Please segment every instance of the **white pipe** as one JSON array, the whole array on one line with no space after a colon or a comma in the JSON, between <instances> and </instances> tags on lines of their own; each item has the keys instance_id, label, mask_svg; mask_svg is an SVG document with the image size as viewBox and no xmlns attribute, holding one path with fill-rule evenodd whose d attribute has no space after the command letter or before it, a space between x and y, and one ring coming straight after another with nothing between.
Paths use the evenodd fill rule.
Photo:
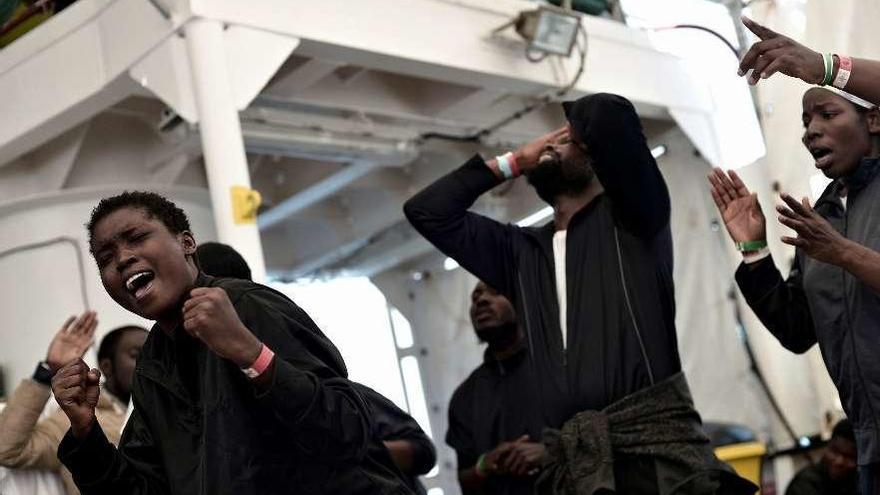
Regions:
<instances>
[{"instance_id":1,"label":"white pipe","mask_svg":"<svg viewBox=\"0 0 880 495\"><path fill-rule=\"evenodd\" d=\"M239 118L230 81L224 42L223 25L220 21L197 18L184 25L193 85L193 89L199 120L200 132L205 164L218 240L234 247L248 261L255 281L265 281L265 266L259 233L256 223L236 224L234 220L231 189L234 185L250 188L250 180Z\"/></svg>"}]
</instances>

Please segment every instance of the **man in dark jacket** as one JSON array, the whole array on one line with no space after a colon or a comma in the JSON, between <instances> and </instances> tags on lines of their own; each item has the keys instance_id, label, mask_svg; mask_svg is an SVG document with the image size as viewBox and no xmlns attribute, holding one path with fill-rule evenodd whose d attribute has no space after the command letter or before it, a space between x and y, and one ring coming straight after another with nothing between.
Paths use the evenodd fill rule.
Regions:
<instances>
[{"instance_id":1,"label":"man in dark jacket","mask_svg":"<svg viewBox=\"0 0 880 495\"><path fill-rule=\"evenodd\" d=\"M516 320L516 314L509 300L483 282L479 282L473 290L471 298L470 317L478 339L487 344L484 361L454 392L448 409L449 423L446 441L456 451L458 463L458 480L464 495L529 495L533 493L534 476L544 457L544 446L540 442L544 424L539 409L533 401L534 376L528 369L524 335Z\"/></svg>"},{"instance_id":2,"label":"man in dark jacket","mask_svg":"<svg viewBox=\"0 0 880 495\"><path fill-rule=\"evenodd\" d=\"M699 418L693 408L681 371L674 322L674 308L672 239L669 224L670 202L666 185L646 143L639 118L630 102L617 95L598 94L563 104L568 126L488 162L477 155L409 200L403 209L415 228L444 253L513 302L527 336L529 361L538 388L534 402L540 404L545 427L561 428L580 411L601 411L644 389L675 380L663 393L674 401L662 406L689 412L679 417L692 445L690 462L674 456L688 465L674 475L658 463L660 455L630 455L616 449L614 431L608 444L599 447L614 449L613 473L603 472L588 488L615 488L622 493L666 492L698 470L718 470L706 438L699 433ZM522 172L541 198L555 209L553 221L543 227L528 228L506 225L468 211L478 196ZM601 414L583 418L573 429L595 428L606 433L616 428ZM623 406L647 410L657 403L650 394L642 394ZM674 449L684 446L669 438L661 440ZM627 452L641 451L637 446L627 445ZM604 467L604 459L591 459ZM568 468L556 472L564 478Z\"/></svg>"},{"instance_id":3,"label":"man in dark jacket","mask_svg":"<svg viewBox=\"0 0 880 495\"><path fill-rule=\"evenodd\" d=\"M436 463L436 451L432 442L413 417L394 404L391 400L374 390L360 383L352 382L356 389L365 399L371 410L374 436L378 440L386 447L395 465L403 475L408 487L417 494L423 495L428 493L418 477L430 472Z\"/></svg>"},{"instance_id":4,"label":"man in dark jacket","mask_svg":"<svg viewBox=\"0 0 880 495\"><path fill-rule=\"evenodd\" d=\"M383 442L395 464L405 476L405 480L410 488L418 494L426 494L425 488L417 477L428 473L436 464L436 451L432 442L414 419L381 394L366 386L355 382L351 382L370 406L375 438ZM216 277L226 277L251 280L251 271L245 259L233 247L217 242L200 243L196 251L196 258L201 271L208 275Z\"/></svg>"},{"instance_id":5,"label":"man in dark jacket","mask_svg":"<svg viewBox=\"0 0 880 495\"><path fill-rule=\"evenodd\" d=\"M798 472L786 489L785 495L858 495L857 456L854 431L852 424L847 418L839 422L834 428L831 437L819 463L807 467Z\"/></svg>"},{"instance_id":6,"label":"man in dark jacket","mask_svg":"<svg viewBox=\"0 0 880 495\"><path fill-rule=\"evenodd\" d=\"M812 88L803 95L803 143L814 157L816 167L833 180L812 207L806 197L799 201L784 193L781 197L785 204L777 207L780 222L796 231L797 237L783 237L781 241L796 247L794 262L787 278L783 279L767 249L765 219L757 200L735 173L716 170L710 175L712 194L731 237L743 254L743 261L736 273L736 280L747 302L761 321L786 348L797 353L805 352L818 342L828 371L837 388L847 415L854 424L863 493L880 493L880 362L878 358L878 329L880 325L880 222L877 218L880 208L880 113L872 104L848 94L823 88Z\"/></svg>"},{"instance_id":7,"label":"man in dark jacket","mask_svg":"<svg viewBox=\"0 0 880 495\"><path fill-rule=\"evenodd\" d=\"M410 494L383 446L373 438L368 405L346 377L346 367L337 350L302 309L277 291L245 280L216 279L200 273L193 258L197 246L184 213L172 203L154 193L129 192L100 201L89 222L90 247L109 295L123 307L156 323L139 356L132 387L134 410L117 451L107 440L94 415L100 374L78 359L66 365L53 377L53 392L72 424L59 449L59 454L83 494L179 495L315 493L354 494Z\"/></svg>"}]
</instances>

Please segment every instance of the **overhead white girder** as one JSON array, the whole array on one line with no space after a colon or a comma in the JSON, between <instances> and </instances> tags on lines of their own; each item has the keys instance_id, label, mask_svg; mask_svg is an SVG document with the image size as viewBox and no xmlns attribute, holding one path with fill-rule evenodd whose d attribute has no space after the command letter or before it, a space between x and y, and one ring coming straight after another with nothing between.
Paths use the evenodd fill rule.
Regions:
<instances>
[{"instance_id":1,"label":"overhead white girder","mask_svg":"<svg viewBox=\"0 0 880 495\"><path fill-rule=\"evenodd\" d=\"M375 162L363 161L349 164L321 181L294 194L258 217L258 224L261 229L267 229L281 222L300 211L313 205L337 192L358 179L366 175L380 165Z\"/></svg>"},{"instance_id":2,"label":"overhead white girder","mask_svg":"<svg viewBox=\"0 0 880 495\"><path fill-rule=\"evenodd\" d=\"M297 53L311 57L479 88L491 91L538 95L563 86L576 74L578 62L576 54L565 60L549 57L542 63L530 63L523 57L523 45L508 34L492 35L492 31L524 10L535 8L534 3L521 0L500 0L489 2L474 0L428 0L420 2L401 0L376 0L369 2L349 2L342 0L303 3L272 0L243 4L234 0L199 0L191 4L195 13L299 37L303 42ZM588 35L586 72L571 93L571 97L604 91L618 93L632 100L642 115L656 117L671 115L714 165L732 167L745 166L763 155L763 146L757 142L747 150L725 129L725 122L741 122L743 109L751 109L750 101L742 95L731 95L726 81L691 72L682 60L671 54L657 49L647 33L607 19L585 16L581 21ZM410 21L411 19L431 19L431 23ZM758 124L753 118L749 125L754 127ZM759 136L756 129L749 136Z\"/></svg>"},{"instance_id":3,"label":"overhead white girder","mask_svg":"<svg viewBox=\"0 0 880 495\"><path fill-rule=\"evenodd\" d=\"M430 147L416 148L415 141L424 131L465 134L514 111L533 97L546 94L566 85L578 70L577 50L566 60L551 57L537 64L523 57L524 45L510 29L494 36L491 31L536 4L523 0L397 0L294 2L286 0L161 0L157 5L145 0L82 0L0 53L0 90L4 95L4 118L0 125L0 165L39 146L129 96L151 90L190 123L200 120L193 94L193 71L204 76L193 64L181 33L193 22L208 21L222 25L223 51L232 110L243 110L262 90L262 94L245 111L239 133L248 152L344 163L365 162L387 165L405 163ZM721 128L729 112L718 102L727 95L716 82L686 68L681 58L656 48L645 32L611 20L586 16L581 20L588 36L585 73L568 97L605 91L629 97L643 116L676 121L712 164L727 165L746 156L735 155L730 130ZM361 165L343 170L281 202L287 209L274 212L276 224L343 190L373 168ZM488 140L489 146L512 146L538 132L555 118L549 107L499 131ZM155 181L174 181L187 169L188 160L175 154L199 153L198 145L186 144L151 161ZM234 154L239 183L247 185L245 162L237 146ZM264 89L271 76L287 59L290 68ZM436 91L435 98L421 98L425 91ZM340 242L353 242L373 231ZM217 166L208 175L217 178ZM224 193L214 191L217 202Z\"/></svg>"},{"instance_id":4,"label":"overhead white girder","mask_svg":"<svg viewBox=\"0 0 880 495\"><path fill-rule=\"evenodd\" d=\"M216 19L229 25L227 38L277 37L302 40L296 53L322 61L306 67L315 79L336 64L348 64L503 93L539 95L565 85L577 70L577 54L564 61L531 63L524 58L522 43L509 33L491 36L492 30L535 4L524 0L481 2L474 0L399 0L295 2L284 0L188 0L162 2L172 14L168 19L152 3L139 0L83 0L0 53L0 90L4 95L4 120L0 125L0 163L4 163L77 124L124 97L141 90L127 84L126 71L146 62L151 54L193 17ZM681 59L654 48L645 33L610 20L586 16L581 20L589 37L585 73L572 95L605 91L616 92L632 100L644 115L657 117L673 110L677 115L710 114L715 110L708 86L683 71ZM719 139L717 132L691 135L694 140ZM232 64L233 85L242 71L237 71L238 64ZM431 22L413 22L409 20L431 18ZM648 73L653 84L643 84ZM176 93L187 94L181 86Z\"/></svg>"},{"instance_id":5,"label":"overhead white girder","mask_svg":"<svg viewBox=\"0 0 880 495\"><path fill-rule=\"evenodd\" d=\"M0 52L0 94L4 94L0 124L0 166L77 125L136 91L136 87L125 74L129 66L174 32L178 26L176 19L166 19L148 2L137 0L81 0Z\"/></svg>"},{"instance_id":6,"label":"overhead white girder","mask_svg":"<svg viewBox=\"0 0 880 495\"><path fill-rule=\"evenodd\" d=\"M503 37L496 40L490 36L491 31L524 10L535 8L535 3L522 0L499 0L491 2L430 0L415 2L404 0L377 0L369 2L349 2L345 0L327 0L319 2L291 2L284 0L266 0L245 3L234 0L198 0L191 3L195 14L299 37L304 41L297 53L320 59L326 58L359 66L471 86L502 89L514 93L535 94L565 85L577 70L576 55L563 62L566 79L555 72L549 59L537 64L527 61L523 54L523 45ZM706 87L688 78L680 68L680 60L675 56L655 50L645 34L614 21L586 16L582 20L589 37L586 74L575 89L582 94L613 90L642 106L689 108L710 112L711 106ZM649 74L656 84L644 85L644 74ZM430 22L413 22L412 19L430 19Z\"/></svg>"},{"instance_id":7,"label":"overhead white girder","mask_svg":"<svg viewBox=\"0 0 880 495\"><path fill-rule=\"evenodd\" d=\"M277 70L299 44L299 39L241 26L231 26L222 32L224 50L235 105L238 110L244 110L259 93ZM130 68L130 76L142 86L152 92L189 123L199 122L193 91L193 75L185 41L181 36L170 36Z\"/></svg>"}]
</instances>

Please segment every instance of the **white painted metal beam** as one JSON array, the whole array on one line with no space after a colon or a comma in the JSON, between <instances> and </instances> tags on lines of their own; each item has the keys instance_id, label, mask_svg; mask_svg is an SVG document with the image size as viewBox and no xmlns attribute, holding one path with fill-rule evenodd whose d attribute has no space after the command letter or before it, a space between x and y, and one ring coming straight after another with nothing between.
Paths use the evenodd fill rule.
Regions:
<instances>
[{"instance_id":1,"label":"white painted metal beam","mask_svg":"<svg viewBox=\"0 0 880 495\"><path fill-rule=\"evenodd\" d=\"M274 81L267 89L268 93L288 96L297 94L310 87L331 74L343 64L327 60L311 59Z\"/></svg>"},{"instance_id":2,"label":"white painted metal beam","mask_svg":"<svg viewBox=\"0 0 880 495\"><path fill-rule=\"evenodd\" d=\"M244 110L258 94L299 43L299 39L241 26L231 26L223 31L224 49L234 101L238 110ZM129 71L131 77L162 100L187 122L196 123L198 119L194 98L189 56L185 41L180 36L170 36L148 54L134 64Z\"/></svg>"},{"instance_id":3,"label":"white painted metal beam","mask_svg":"<svg viewBox=\"0 0 880 495\"><path fill-rule=\"evenodd\" d=\"M417 151L410 141L380 139L355 136L342 136L326 132L318 132L253 123L246 123L243 127L243 135L249 152L335 162L373 162L385 165L402 165L411 161L417 156Z\"/></svg>"},{"instance_id":4,"label":"white painted metal beam","mask_svg":"<svg viewBox=\"0 0 880 495\"><path fill-rule=\"evenodd\" d=\"M352 163L315 184L296 193L269 210L261 214L258 218L259 229L265 230L280 223L299 212L342 190L350 184L371 172L380 165L375 162L367 162L363 161Z\"/></svg>"},{"instance_id":5,"label":"white painted metal beam","mask_svg":"<svg viewBox=\"0 0 880 495\"><path fill-rule=\"evenodd\" d=\"M0 92L3 96L2 120L0 124L0 164L4 164L88 119L137 90L125 75L128 66L173 33L178 25L176 19L166 20L149 2L138 0L80 0L61 15L56 16L7 48L0 52Z\"/></svg>"},{"instance_id":6,"label":"white painted metal beam","mask_svg":"<svg viewBox=\"0 0 880 495\"><path fill-rule=\"evenodd\" d=\"M535 94L563 86L567 83L549 61L530 63L523 55L523 44L510 37L494 38L490 36L492 30L517 15L520 10L535 9L535 3L522 0L497 0L490 3L393 0L376 0L369 2L352 2L344 0L324 0L320 2L290 2L286 0L257 0L245 3L235 0L215 0L193 4L194 11L201 15L299 37L304 41L297 52L314 58L335 60L359 66L471 86L490 88L521 94ZM576 88L578 94L612 91L626 96L636 104L711 111L711 102L705 85L687 76L677 57L654 49L646 34L611 20L585 16L583 24L589 36L586 73ZM574 75L577 67L576 54L564 62L565 78ZM646 74L651 74L652 84L644 84ZM430 22L412 22L413 19L430 19Z\"/></svg>"},{"instance_id":7,"label":"white painted metal beam","mask_svg":"<svg viewBox=\"0 0 880 495\"><path fill-rule=\"evenodd\" d=\"M489 106L504 96L506 93L502 91L494 90L483 88L479 88L453 103L447 106L438 112L437 116L443 118L451 118L462 115L467 115Z\"/></svg>"},{"instance_id":8,"label":"white painted metal beam","mask_svg":"<svg viewBox=\"0 0 880 495\"><path fill-rule=\"evenodd\" d=\"M222 22L204 19L193 19L185 25L186 38L193 85L193 92L199 117L200 131L215 224L219 241L232 245L247 260L256 281L265 280L265 266L260 236L255 221L244 221L236 218L233 188L238 187L250 189L250 179L232 81L228 69Z\"/></svg>"},{"instance_id":9,"label":"white painted metal beam","mask_svg":"<svg viewBox=\"0 0 880 495\"><path fill-rule=\"evenodd\" d=\"M370 236L356 239L334 248L328 252L299 264L291 269L287 270L269 270L268 277L283 280L296 280L314 273L323 268L336 263L342 260L368 245Z\"/></svg>"},{"instance_id":10,"label":"white painted metal beam","mask_svg":"<svg viewBox=\"0 0 880 495\"><path fill-rule=\"evenodd\" d=\"M372 277L414 259L427 253L434 249L432 245L426 240L420 236L416 236L410 240L398 245L391 249L384 250L381 256L375 256L366 261L346 269L346 272L350 272L352 275Z\"/></svg>"},{"instance_id":11,"label":"white painted metal beam","mask_svg":"<svg viewBox=\"0 0 880 495\"><path fill-rule=\"evenodd\" d=\"M151 182L170 185L175 183L180 177L189 165L193 157L188 154L181 154L168 161L157 169L152 175Z\"/></svg>"}]
</instances>

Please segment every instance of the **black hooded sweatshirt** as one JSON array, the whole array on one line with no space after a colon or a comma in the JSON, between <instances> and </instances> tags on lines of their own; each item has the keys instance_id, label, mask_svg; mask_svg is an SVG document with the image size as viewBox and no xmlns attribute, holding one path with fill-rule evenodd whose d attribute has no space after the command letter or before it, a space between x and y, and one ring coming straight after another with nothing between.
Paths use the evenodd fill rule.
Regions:
<instances>
[{"instance_id":1,"label":"black hooded sweatshirt","mask_svg":"<svg viewBox=\"0 0 880 495\"><path fill-rule=\"evenodd\" d=\"M224 288L244 325L275 352L272 381L266 390L259 393L234 362L219 357L179 327L170 334L154 327L138 357L132 387L134 411L125 428L118 450L108 442L99 426L94 424L88 436L80 441L69 431L59 446L59 457L68 468L83 495L146 495L411 494L384 446L374 435L370 406L349 380L342 356L306 313L288 298L273 289L245 280L198 275L195 286Z\"/></svg>"},{"instance_id":2,"label":"black hooded sweatshirt","mask_svg":"<svg viewBox=\"0 0 880 495\"><path fill-rule=\"evenodd\" d=\"M527 336L527 344L541 416L528 430L547 426L557 428L581 410L599 410L635 392L673 375L681 369L674 323L673 259L668 190L643 135L641 123L631 103L618 95L596 94L565 105L566 114L579 140L584 143L604 191L572 217L567 230L566 253L568 346L563 348L556 288L552 240L555 230L552 222L542 227L524 228L499 222L468 211L477 198L500 183L479 155L427 187L405 204L404 211L411 224L437 248L512 301Z\"/></svg>"}]
</instances>

